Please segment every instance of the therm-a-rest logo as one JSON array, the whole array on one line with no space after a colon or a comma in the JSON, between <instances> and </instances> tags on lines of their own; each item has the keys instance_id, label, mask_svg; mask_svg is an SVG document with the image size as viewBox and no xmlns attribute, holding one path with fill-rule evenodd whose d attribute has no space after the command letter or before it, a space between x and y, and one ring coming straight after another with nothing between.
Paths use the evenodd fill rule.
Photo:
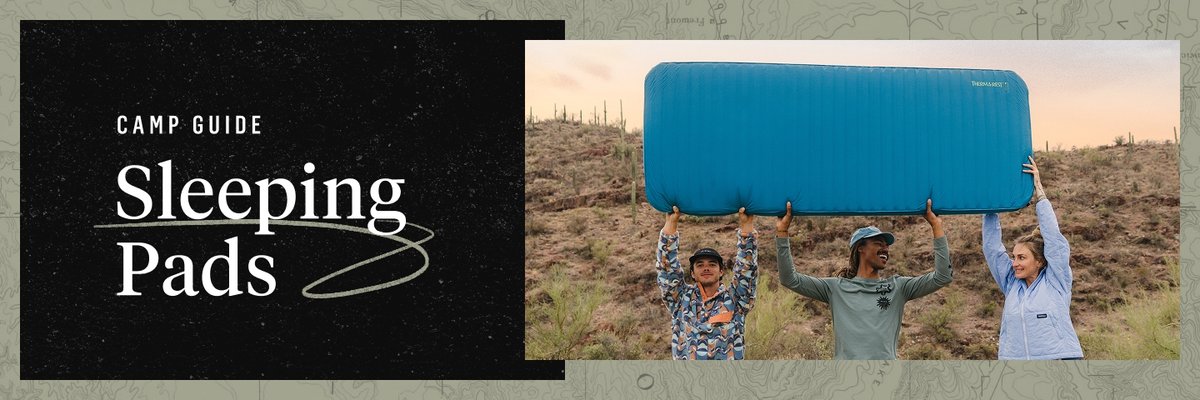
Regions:
<instances>
[{"instance_id":1,"label":"therm-a-rest logo","mask_svg":"<svg viewBox=\"0 0 1200 400\"><path fill-rule=\"evenodd\" d=\"M972 86L979 87L1007 87L1007 82L999 81L976 81L972 80L971 82Z\"/></svg>"}]
</instances>

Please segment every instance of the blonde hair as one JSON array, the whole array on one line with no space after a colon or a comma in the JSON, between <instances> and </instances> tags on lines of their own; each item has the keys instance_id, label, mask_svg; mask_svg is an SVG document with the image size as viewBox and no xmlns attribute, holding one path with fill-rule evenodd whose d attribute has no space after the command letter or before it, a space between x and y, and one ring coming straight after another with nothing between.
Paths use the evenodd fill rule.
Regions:
<instances>
[{"instance_id":1,"label":"blonde hair","mask_svg":"<svg viewBox=\"0 0 1200 400\"><path fill-rule=\"evenodd\" d=\"M1031 233L1017 239L1014 245L1014 249L1016 244L1024 244L1026 248L1028 248L1036 260L1042 263L1042 268L1049 264L1044 255L1044 241L1040 233L1040 228L1035 228Z\"/></svg>"}]
</instances>

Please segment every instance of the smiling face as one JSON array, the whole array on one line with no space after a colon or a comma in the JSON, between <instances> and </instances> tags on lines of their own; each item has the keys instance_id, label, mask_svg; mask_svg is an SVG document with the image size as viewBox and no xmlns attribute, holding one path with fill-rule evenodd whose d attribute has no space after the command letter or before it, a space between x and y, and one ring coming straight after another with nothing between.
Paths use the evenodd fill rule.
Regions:
<instances>
[{"instance_id":1,"label":"smiling face","mask_svg":"<svg viewBox=\"0 0 1200 400\"><path fill-rule=\"evenodd\" d=\"M709 286L717 284L722 274L721 266L716 259L707 257L697 258L692 265L692 278L702 286Z\"/></svg>"},{"instance_id":2,"label":"smiling face","mask_svg":"<svg viewBox=\"0 0 1200 400\"><path fill-rule=\"evenodd\" d=\"M884 238L878 236L865 239L862 245L858 247L859 266L866 265L877 271L881 270L886 267L889 256L889 246Z\"/></svg>"},{"instance_id":3,"label":"smiling face","mask_svg":"<svg viewBox=\"0 0 1200 400\"><path fill-rule=\"evenodd\" d=\"M1019 242L1014 245L1012 260L1014 272L1016 278L1031 282L1037 278L1041 268L1045 265L1044 261L1039 259L1025 242Z\"/></svg>"}]
</instances>

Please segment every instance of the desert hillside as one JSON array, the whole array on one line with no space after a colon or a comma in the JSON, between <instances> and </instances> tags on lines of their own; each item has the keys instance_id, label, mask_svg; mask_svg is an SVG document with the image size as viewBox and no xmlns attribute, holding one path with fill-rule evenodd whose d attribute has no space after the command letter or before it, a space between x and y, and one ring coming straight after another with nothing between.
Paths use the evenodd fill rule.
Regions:
<instances>
[{"instance_id":1,"label":"desert hillside","mask_svg":"<svg viewBox=\"0 0 1200 400\"><path fill-rule=\"evenodd\" d=\"M607 359L669 359L669 318L656 288L653 250L664 216L645 203L641 158L641 132L563 121L544 121L526 124L525 189L526 358ZM1178 254L1180 229L1178 148L1175 143L1129 143L1122 137L1100 148L1038 150L1036 154L1047 192L1071 246L1074 277L1072 316L1088 359L1177 358L1179 346ZM976 215L943 216L956 273L952 285L906 305L899 351L902 359L995 359L1003 296L989 274L980 249L980 217ZM747 322L747 359L829 359L833 350L829 306L778 287L773 240L775 217L759 217L761 274L758 298ZM898 236L889 265L895 274L916 275L932 270L931 230L921 217L797 217L792 225L792 250L800 272L827 277L846 262L848 236L856 227L873 224ZM705 245L732 254L734 216L701 218L685 216L680 226L684 256ZM1037 226L1032 208L1002 215L1006 243Z\"/></svg>"}]
</instances>

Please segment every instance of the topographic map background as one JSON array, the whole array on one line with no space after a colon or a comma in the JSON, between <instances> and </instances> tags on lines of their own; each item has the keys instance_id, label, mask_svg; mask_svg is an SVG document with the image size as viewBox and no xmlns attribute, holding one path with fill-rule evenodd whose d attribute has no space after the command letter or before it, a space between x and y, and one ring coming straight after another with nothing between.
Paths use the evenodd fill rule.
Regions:
<instances>
[{"instance_id":1,"label":"topographic map background","mask_svg":"<svg viewBox=\"0 0 1200 400\"><path fill-rule=\"evenodd\" d=\"M72 1L6 2L0 8L0 167L0 399L114 398L247 399L504 398L522 399L601 398L1002 398L1200 398L1200 339L1196 338L1200 301L1197 262L1200 251L1197 205L1200 198L1200 104L1197 99L1200 82L1200 10L1193 10L1189 1L1033 1L897 0L790 2L775 0L690 0L466 1L354 1L274 0L128 1L107 0L94 2ZM1001 362L997 361L943 362L838 362L828 361L700 363L632 361L610 362L567 362L566 381L19 381L19 109L19 23L26 19L565 19L567 39L1030 39L1180 40L1181 56L1181 180L1182 352L1180 361Z\"/></svg>"}]
</instances>

